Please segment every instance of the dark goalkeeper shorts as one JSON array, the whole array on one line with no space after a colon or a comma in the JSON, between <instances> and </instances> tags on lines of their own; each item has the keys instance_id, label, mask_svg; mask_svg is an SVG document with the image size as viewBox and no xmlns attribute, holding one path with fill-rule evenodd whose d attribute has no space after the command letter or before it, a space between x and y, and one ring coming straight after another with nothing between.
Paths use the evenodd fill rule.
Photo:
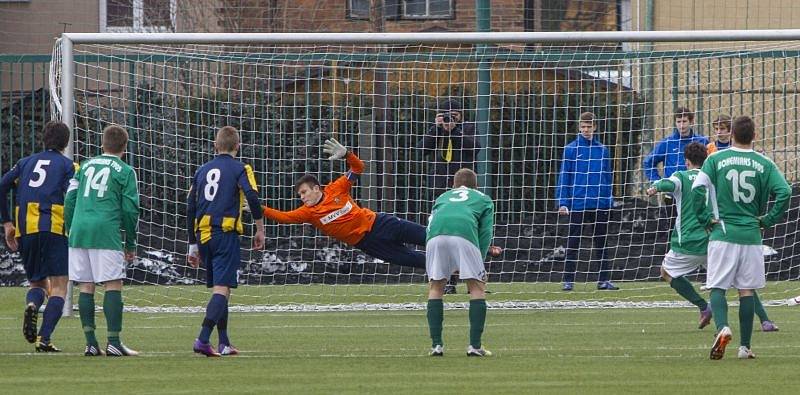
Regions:
<instances>
[{"instance_id":1,"label":"dark goalkeeper shorts","mask_svg":"<svg viewBox=\"0 0 800 395\"><path fill-rule=\"evenodd\" d=\"M238 271L241 259L240 252L240 242L239 235L234 232L219 232L213 234L210 240L206 243L201 243L198 247L204 267L206 268L206 284L208 288L215 286L226 286L232 288L236 288L238 284Z\"/></svg>"},{"instance_id":2,"label":"dark goalkeeper shorts","mask_svg":"<svg viewBox=\"0 0 800 395\"><path fill-rule=\"evenodd\" d=\"M19 242L20 253L28 281L41 281L51 276L67 276L69 272L68 257L68 240L66 236L56 234L49 232L37 232L37 233L25 235L20 237Z\"/></svg>"}]
</instances>

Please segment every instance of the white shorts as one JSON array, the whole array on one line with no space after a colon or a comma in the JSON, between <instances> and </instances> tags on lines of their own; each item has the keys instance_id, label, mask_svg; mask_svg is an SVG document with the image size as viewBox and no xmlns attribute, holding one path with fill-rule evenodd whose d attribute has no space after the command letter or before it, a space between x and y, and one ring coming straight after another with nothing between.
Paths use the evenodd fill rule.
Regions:
<instances>
[{"instance_id":1,"label":"white shorts","mask_svg":"<svg viewBox=\"0 0 800 395\"><path fill-rule=\"evenodd\" d=\"M701 267L706 267L707 255L690 255L676 252L670 249L663 260L662 267L669 276L673 278L677 278L691 273Z\"/></svg>"},{"instance_id":2,"label":"white shorts","mask_svg":"<svg viewBox=\"0 0 800 395\"><path fill-rule=\"evenodd\" d=\"M486 282L486 273L482 255L476 246L469 241L459 236L440 235L434 237L426 243L426 268L427 274L430 280L439 280L448 279L455 271L459 271L459 279L473 279Z\"/></svg>"},{"instance_id":3,"label":"white shorts","mask_svg":"<svg viewBox=\"0 0 800 395\"><path fill-rule=\"evenodd\" d=\"M126 270L124 256L123 252L118 250L90 249L77 248L69 247L69 278L71 281L91 283L101 283L126 278Z\"/></svg>"},{"instance_id":4,"label":"white shorts","mask_svg":"<svg viewBox=\"0 0 800 395\"><path fill-rule=\"evenodd\" d=\"M727 289L732 287L738 289L759 289L764 287L766 283L764 259L761 245L743 245L720 241L710 241L708 247L708 255L707 288L714 288Z\"/></svg>"}]
</instances>

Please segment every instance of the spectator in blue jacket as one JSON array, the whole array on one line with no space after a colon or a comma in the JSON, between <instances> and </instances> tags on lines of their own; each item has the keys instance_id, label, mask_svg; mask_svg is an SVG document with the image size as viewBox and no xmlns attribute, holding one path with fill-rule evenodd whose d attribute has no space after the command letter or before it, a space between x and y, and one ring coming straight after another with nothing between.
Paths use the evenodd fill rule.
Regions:
<instances>
[{"instance_id":1,"label":"spectator in blue jacket","mask_svg":"<svg viewBox=\"0 0 800 395\"><path fill-rule=\"evenodd\" d=\"M694 114L691 109L684 107L679 107L675 113L675 127L671 135L667 136L656 144L652 152L644 159L643 166L645 174L650 182L654 182L664 178L670 177L674 172L679 171L686 170L683 153L686 147L689 143L697 141L705 145L709 143L708 139L704 136L695 133L692 126L694 121ZM663 164L663 176L659 174L658 164Z\"/></svg>"},{"instance_id":2,"label":"spectator in blue jacket","mask_svg":"<svg viewBox=\"0 0 800 395\"><path fill-rule=\"evenodd\" d=\"M578 253L584 228L587 223L591 229L593 249L600 261L600 267L597 288L601 290L619 290L610 280L610 261L606 242L607 228L610 210L613 206L612 187L613 178L609 151L594 134L597 128L597 124L594 113L584 111L579 120L580 133L575 140L565 146L557 191L559 215L569 216L569 230L563 279L563 291L573 290Z\"/></svg>"}]
</instances>

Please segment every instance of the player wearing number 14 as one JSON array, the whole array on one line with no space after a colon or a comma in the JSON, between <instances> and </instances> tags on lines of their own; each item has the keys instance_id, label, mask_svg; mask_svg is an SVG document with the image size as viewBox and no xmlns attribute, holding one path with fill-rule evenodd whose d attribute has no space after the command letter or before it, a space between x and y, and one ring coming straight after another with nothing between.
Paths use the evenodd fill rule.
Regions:
<instances>
[{"instance_id":1,"label":"player wearing number 14","mask_svg":"<svg viewBox=\"0 0 800 395\"><path fill-rule=\"evenodd\" d=\"M136 174L132 167L122 160L128 141L128 134L121 126L111 125L103 129L102 144L103 154L82 162L80 170L70 182L65 203L65 220L69 234L69 279L78 283L80 288L79 303L80 318L86 341L85 356L102 356L95 334L95 284L102 284L105 288L103 311L107 324L108 342L105 353L109 356L135 356L139 353L122 344L120 340L123 312L122 287L126 272L125 261L132 261L135 255L138 218L139 214L139 198ZM124 231L124 242L120 229Z\"/></svg>"},{"instance_id":2,"label":"player wearing number 14","mask_svg":"<svg viewBox=\"0 0 800 395\"><path fill-rule=\"evenodd\" d=\"M732 123L733 146L708 157L692 185L694 205L701 225L711 229L708 248L708 270L707 287L711 289L710 296L713 315L718 333L710 353L710 359L721 359L732 336L727 320L726 290L731 287L738 289L740 298L739 317L741 336L738 358L755 358L750 349L755 306L754 290L762 288L766 285L764 261L761 249L762 241L762 228L772 227L784 214L791 198L791 189L779 169L769 158L754 151L751 146L755 136L755 124L748 116L739 116ZM770 195L774 195L775 203L769 211L765 213ZM706 207L706 189L711 212Z\"/></svg>"}]
</instances>

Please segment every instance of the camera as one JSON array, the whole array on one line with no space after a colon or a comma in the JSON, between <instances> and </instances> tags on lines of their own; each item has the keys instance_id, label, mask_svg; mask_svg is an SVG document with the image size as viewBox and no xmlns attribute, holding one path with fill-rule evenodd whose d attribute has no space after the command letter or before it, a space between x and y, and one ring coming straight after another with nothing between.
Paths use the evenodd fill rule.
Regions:
<instances>
[{"instance_id":1,"label":"camera","mask_svg":"<svg viewBox=\"0 0 800 395\"><path fill-rule=\"evenodd\" d=\"M452 119L450 115L448 114L443 114L442 117L442 122L445 123L451 123L452 121Z\"/></svg>"}]
</instances>

